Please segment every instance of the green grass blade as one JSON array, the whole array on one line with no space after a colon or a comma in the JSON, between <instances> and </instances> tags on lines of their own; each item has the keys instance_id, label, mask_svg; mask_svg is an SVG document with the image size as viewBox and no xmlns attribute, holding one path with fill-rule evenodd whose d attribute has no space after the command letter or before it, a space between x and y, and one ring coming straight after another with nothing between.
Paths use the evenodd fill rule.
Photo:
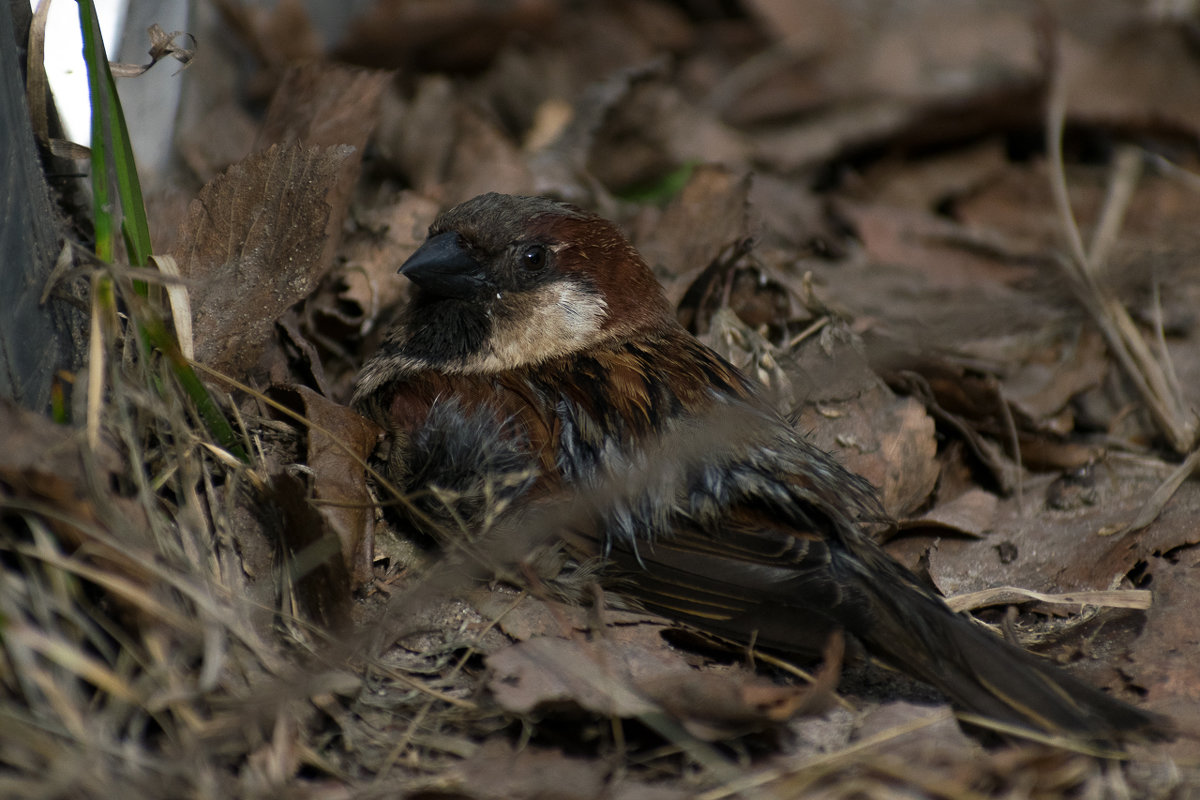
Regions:
<instances>
[{"instance_id":1,"label":"green grass blade","mask_svg":"<svg viewBox=\"0 0 1200 800\"><path fill-rule=\"evenodd\" d=\"M79 0L80 22L84 45L83 50L87 71L90 95L92 100L91 141L91 156L93 199L93 219L96 255L103 261L111 262L115 256L115 233L117 213L113 205L113 197L117 194L110 182L111 176L107 157L112 149L107 139L111 140L111 134L100 111L104 106L102 99L105 93L102 71L107 69L107 61L95 15L95 8L91 0Z\"/></svg>"},{"instance_id":2,"label":"green grass blade","mask_svg":"<svg viewBox=\"0 0 1200 800\"><path fill-rule=\"evenodd\" d=\"M244 463L248 463L249 459L239 437L182 352L174 335L158 317L148 311L139 315L144 320L140 329L149 344L165 356L176 379L194 405L205 426L222 447Z\"/></svg>"},{"instance_id":3,"label":"green grass blade","mask_svg":"<svg viewBox=\"0 0 1200 800\"><path fill-rule=\"evenodd\" d=\"M91 147L97 256L111 263L115 253L115 230L120 227L131 264L146 267L152 251L147 217L127 127L97 20L93 0L78 0L82 36L92 104ZM147 288L143 285L138 292L144 294Z\"/></svg>"},{"instance_id":4,"label":"green grass blade","mask_svg":"<svg viewBox=\"0 0 1200 800\"><path fill-rule=\"evenodd\" d=\"M112 263L116 254L115 231L120 228L130 263L135 266L149 266L152 252L148 221L128 130L98 23L93 0L78 0L80 20L92 107L91 154L94 222L97 256L105 262ZM193 403L210 434L225 448L243 461L249 460L233 428L183 355L175 338L152 309L143 307L133 317L144 340L166 357L180 385ZM141 297L148 297L148 285L143 281L134 281L134 291ZM110 286L105 299L106 307L115 309L116 301Z\"/></svg>"}]
</instances>

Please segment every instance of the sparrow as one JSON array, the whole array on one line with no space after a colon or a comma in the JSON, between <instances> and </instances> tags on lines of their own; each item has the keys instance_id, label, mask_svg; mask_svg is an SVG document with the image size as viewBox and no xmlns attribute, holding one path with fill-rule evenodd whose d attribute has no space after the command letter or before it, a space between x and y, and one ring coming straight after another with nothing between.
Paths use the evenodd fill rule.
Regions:
<instances>
[{"instance_id":1,"label":"sparrow","mask_svg":"<svg viewBox=\"0 0 1200 800\"><path fill-rule=\"evenodd\" d=\"M482 525L557 498L582 509L560 532L573 555L603 558L607 584L642 607L718 636L786 652L817 655L833 631L885 663L935 687L967 711L1008 725L1106 742L1159 735L1168 728L1165 719L1105 694L955 613L876 543L867 528L885 517L872 486L801 436L764 398L754 382L680 326L652 270L613 222L551 198L479 195L439 215L427 239L399 269L414 289L378 352L366 361L357 379L352 405L387 431L387 476L413 498L411 517L430 532Z\"/></svg>"}]
</instances>

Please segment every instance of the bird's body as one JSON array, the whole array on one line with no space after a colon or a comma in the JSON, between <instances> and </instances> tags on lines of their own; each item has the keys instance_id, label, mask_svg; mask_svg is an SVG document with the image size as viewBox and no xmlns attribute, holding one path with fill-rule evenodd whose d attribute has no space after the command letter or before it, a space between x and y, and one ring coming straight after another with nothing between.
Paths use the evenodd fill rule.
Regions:
<instances>
[{"instance_id":1,"label":"bird's body","mask_svg":"<svg viewBox=\"0 0 1200 800\"><path fill-rule=\"evenodd\" d=\"M519 509L548 497L588 496L592 512L563 535L580 555L603 555L618 590L653 610L721 635L789 651L817 653L832 630L842 630L872 654L937 687L972 712L1008 723L1106 740L1155 728L1156 718L1087 686L953 613L863 533L863 523L882 517L871 486L804 439L765 403L747 377L679 326L649 268L610 222L548 199L484 195L447 212L432 226L429 239L402 269L418 288L381 351L366 363L359 379L354 403L393 436L392 474L401 485L434 484L479 509L484 495ZM480 488L499 473L521 475L498 493Z\"/></svg>"}]
</instances>

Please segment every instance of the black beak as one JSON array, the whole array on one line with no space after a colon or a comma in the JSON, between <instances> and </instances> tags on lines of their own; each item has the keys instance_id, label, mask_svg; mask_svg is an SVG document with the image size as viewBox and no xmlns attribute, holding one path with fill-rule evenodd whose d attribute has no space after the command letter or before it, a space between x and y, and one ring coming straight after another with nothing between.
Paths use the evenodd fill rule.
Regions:
<instances>
[{"instance_id":1,"label":"black beak","mask_svg":"<svg viewBox=\"0 0 1200 800\"><path fill-rule=\"evenodd\" d=\"M463 299L477 294L486 284L485 270L482 264L470 255L464 247L458 233L446 232L427 239L407 260L398 271L414 282L418 287L436 297L456 298Z\"/></svg>"}]
</instances>

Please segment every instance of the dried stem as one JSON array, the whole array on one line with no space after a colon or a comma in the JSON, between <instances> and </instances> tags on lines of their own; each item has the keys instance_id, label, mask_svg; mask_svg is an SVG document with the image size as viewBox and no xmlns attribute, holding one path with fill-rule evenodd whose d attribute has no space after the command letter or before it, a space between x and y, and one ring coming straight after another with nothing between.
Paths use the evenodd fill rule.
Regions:
<instances>
[{"instance_id":1,"label":"dried stem","mask_svg":"<svg viewBox=\"0 0 1200 800\"><path fill-rule=\"evenodd\" d=\"M1109 294L1099 280L1099 272L1116 238L1141 171L1141 151L1130 149L1121 153L1115 162L1105 203L1090 252L1086 249L1069 200L1061 147L1066 108L1066 86L1062 70L1058 70L1052 83L1047 112L1047 151L1049 155L1052 192L1067 240L1069 256L1059 261L1080 301L1100 330L1119 365L1145 403L1158 429L1178 453L1188 453L1197 441L1197 417L1186 405L1163 365L1156 359L1142 334L1123 305Z\"/></svg>"}]
</instances>

